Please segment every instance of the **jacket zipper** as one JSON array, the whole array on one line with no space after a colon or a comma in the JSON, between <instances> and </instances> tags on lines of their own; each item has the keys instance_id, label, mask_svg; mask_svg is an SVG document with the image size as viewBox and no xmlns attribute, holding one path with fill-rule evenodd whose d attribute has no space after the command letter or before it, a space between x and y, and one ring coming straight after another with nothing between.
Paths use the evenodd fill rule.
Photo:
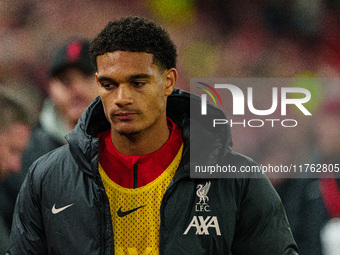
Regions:
<instances>
[{"instance_id":1,"label":"jacket zipper","mask_svg":"<svg viewBox=\"0 0 340 255\"><path fill-rule=\"evenodd\" d=\"M138 162L136 162L133 167L133 187L134 189L137 188L138 176Z\"/></svg>"},{"instance_id":2,"label":"jacket zipper","mask_svg":"<svg viewBox=\"0 0 340 255\"><path fill-rule=\"evenodd\" d=\"M180 168L184 168L182 173L175 174L175 175L168 186L163 197L161 202L160 213L160 222L159 241L159 254L162 255L163 253L163 246L164 246L161 235L162 223L164 220L164 204L167 199L169 195L172 191L173 186L180 181L189 177L191 175L188 173L186 173L185 165L180 164L178 168L178 171Z\"/></svg>"}]
</instances>

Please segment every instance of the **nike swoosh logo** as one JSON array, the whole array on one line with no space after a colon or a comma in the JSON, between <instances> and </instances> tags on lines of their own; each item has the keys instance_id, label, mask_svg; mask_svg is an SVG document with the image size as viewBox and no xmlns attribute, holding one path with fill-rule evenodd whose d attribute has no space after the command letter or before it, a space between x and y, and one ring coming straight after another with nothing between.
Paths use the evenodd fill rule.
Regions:
<instances>
[{"instance_id":1,"label":"nike swoosh logo","mask_svg":"<svg viewBox=\"0 0 340 255\"><path fill-rule=\"evenodd\" d=\"M74 204L73 202L72 204L56 209L58 208L55 208L55 203L52 208L52 212L53 214L57 214L66 209Z\"/></svg>"},{"instance_id":2,"label":"nike swoosh logo","mask_svg":"<svg viewBox=\"0 0 340 255\"><path fill-rule=\"evenodd\" d=\"M147 205L143 205L143 206L138 207L124 212L122 211L121 210L122 207L121 206L117 212L117 214L119 217L123 217L129 214L134 212L139 209L146 206Z\"/></svg>"}]
</instances>

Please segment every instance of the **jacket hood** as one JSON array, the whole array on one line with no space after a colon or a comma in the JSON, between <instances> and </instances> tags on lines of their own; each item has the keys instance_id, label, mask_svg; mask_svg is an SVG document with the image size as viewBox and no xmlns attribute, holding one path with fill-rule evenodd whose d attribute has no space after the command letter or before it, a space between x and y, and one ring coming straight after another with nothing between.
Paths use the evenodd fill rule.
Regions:
<instances>
[{"instance_id":1,"label":"jacket hood","mask_svg":"<svg viewBox=\"0 0 340 255\"><path fill-rule=\"evenodd\" d=\"M205 116L200 115L201 103L200 97L176 88L168 98L167 105L167 116L177 125L181 128L183 135L184 147L182 163L188 165L190 159L196 163L203 162L206 164L214 164L231 151L232 143L230 128L229 124L223 125L213 128L212 123L213 119L226 119L225 114L219 109L208 103L207 112ZM105 116L103 106L100 97L97 97L88 107L82 115L76 126L66 137L73 157L83 171L92 177L95 173L93 169L97 169L98 163L98 150L99 142L95 135L110 128L110 125ZM189 147L194 148L190 154Z\"/></svg>"}]
</instances>

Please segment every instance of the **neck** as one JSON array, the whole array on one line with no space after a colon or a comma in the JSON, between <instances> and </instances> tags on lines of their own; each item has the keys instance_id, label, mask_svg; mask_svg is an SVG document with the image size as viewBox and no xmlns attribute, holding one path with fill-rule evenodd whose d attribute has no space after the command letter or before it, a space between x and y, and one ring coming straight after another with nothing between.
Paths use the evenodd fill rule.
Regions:
<instances>
[{"instance_id":1,"label":"neck","mask_svg":"<svg viewBox=\"0 0 340 255\"><path fill-rule=\"evenodd\" d=\"M119 134L113 129L111 129L111 139L113 144L118 151L122 154L132 156L149 154L154 152L161 148L165 144L168 139L170 135L170 131L165 120L165 124L157 132L153 131L144 130L138 134L128 135L123 135Z\"/></svg>"},{"instance_id":2,"label":"neck","mask_svg":"<svg viewBox=\"0 0 340 255\"><path fill-rule=\"evenodd\" d=\"M78 121L79 120L71 120L67 122L67 127L66 127L68 131L68 132L72 131L75 127Z\"/></svg>"},{"instance_id":3,"label":"neck","mask_svg":"<svg viewBox=\"0 0 340 255\"><path fill-rule=\"evenodd\" d=\"M6 177L7 179L7 174L6 174L4 169L1 169L1 165L0 168L0 183L4 181L5 181Z\"/></svg>"}]
</instances>

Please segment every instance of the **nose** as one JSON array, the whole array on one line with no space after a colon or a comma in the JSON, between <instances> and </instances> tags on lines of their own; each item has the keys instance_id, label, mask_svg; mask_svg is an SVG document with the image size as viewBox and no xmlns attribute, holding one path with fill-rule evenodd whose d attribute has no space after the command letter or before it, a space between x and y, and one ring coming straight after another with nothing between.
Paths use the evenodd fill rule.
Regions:
<instances>
[{"instance_id":1,"label":"nose","mask_svg":"<svg viewBox=\"0 0 340 255\"><path fill-rule=\"evenodd\" d=\"M19 173L21 169L22 161L21 155L13 155L9 161L8 164L8 170L13 173Z\"/></svg>"},{"instance_id":2,"label":"nose","mask_svg":"<svg viewBox=\"0 0 340 255\"><path fill-rule=\"evenodd\" d=\"M131 104L133 101L132 93L131 89L128 85L122 84L123 85L119 85L115 92L116 92L114 102L117 105L121 107L127 105Z\"/></svg>"},{"instance_id":3,"label":"nose","mask_svg":"<svg viewBox=\"0 0 340 255\"><path fill-rule=\"evenodd\" d=\"M69 92L73 94L74 95L82 95L84 88L85 85L87 85L83 82L75 80L72 80L72 82L70 82L69 87Z\"/></svg>"}]
</instances>

